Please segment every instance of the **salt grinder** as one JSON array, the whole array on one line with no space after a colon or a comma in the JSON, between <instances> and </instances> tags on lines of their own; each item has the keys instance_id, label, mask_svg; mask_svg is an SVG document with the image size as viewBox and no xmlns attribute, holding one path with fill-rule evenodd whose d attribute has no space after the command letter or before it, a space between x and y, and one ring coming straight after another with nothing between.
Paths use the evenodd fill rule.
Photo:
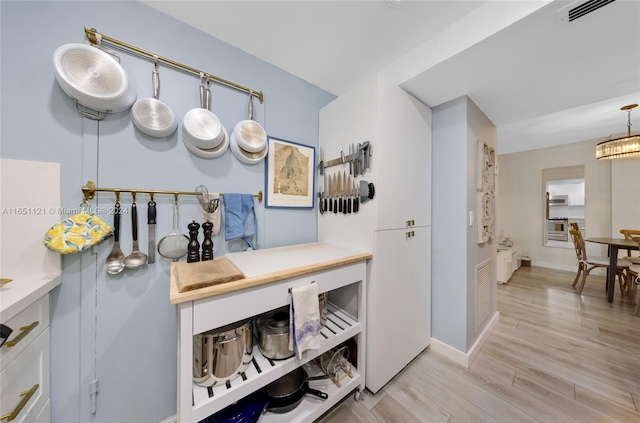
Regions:
<instances>
[{"instance_id":1,"label":"salt grinder","mask_svg":"<svg viewBox=\"0 0 640 423\"><path fill-rule=\"evenodd\" d=\"M195 220L187 225L189 232L190 236L190 240L188 244L187 263L200 261L200 245L197 239L200 226Z\"/></svg>"},{"instance_id":2,"label":"salt grinder","mask_svg":"<svg viewBox=\"0 0 640 423\"><path fill-rule=\"evenodd\" d=\"M213 225L210 221L205 221L202 225L203 230L204 234L204 239L202 243L202 256L201 260L204 261L213 260L214 256L213 255L213 248L212 235Z\"/></svg>"}]
</instances>

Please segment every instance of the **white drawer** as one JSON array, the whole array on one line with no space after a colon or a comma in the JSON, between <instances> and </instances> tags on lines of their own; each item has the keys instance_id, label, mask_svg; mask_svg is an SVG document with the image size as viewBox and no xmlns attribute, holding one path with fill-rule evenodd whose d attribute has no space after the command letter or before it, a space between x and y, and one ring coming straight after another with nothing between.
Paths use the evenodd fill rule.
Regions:
<instances>
[{"instance_id":1,"label":"white drawer","mask_svg":"<svg viewBox=\"0 0 640 423\"><path fill-rule=\"evenodd\" d=\"M13 413L17 414L12 422L18 423L34 423L50 397L49 369L50 351L49 345L50 340L49 329L47 329L23 350L0 374L0 417Z\"/></svg>"},{"instance_id":2,"label":"white drawer","mask_svg":"<svg viewBox=\"0 0 640 423\"><path fill-rule=\"evenodd\" d=\"M36 418L35 422L33 423L50 423L51 421L51 409L50 400L48 400L40 413Z\"/></svg>"},{"instance_id":3,"label":"white drawer","mask_svg":"<svg viewBox=\"0 0 640 423\"><path fill-rule=\"evenodd\" d=\"M4 369L13 360L35 339L49 326L49 295L47 294L13 317L6 322L0 322L14 330L0 350L0 370Z\"/></svg>"}]
</instances>

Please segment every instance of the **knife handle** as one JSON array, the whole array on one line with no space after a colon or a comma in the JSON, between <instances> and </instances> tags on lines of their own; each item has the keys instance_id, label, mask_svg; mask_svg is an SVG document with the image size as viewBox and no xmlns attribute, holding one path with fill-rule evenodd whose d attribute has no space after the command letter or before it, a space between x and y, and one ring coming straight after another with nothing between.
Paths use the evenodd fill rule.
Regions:
<instances>
[{"instance_id":1,"label":"knife handle","mask_svg":"<svg viewBox=\"0 0 640 423\"><path fill-rule=\"evenodd\" d=\"M114 209L114 242L118 242L119 240L120 226L120 222L121 206L119 202L116 202Z\"/></svg>"},{"instance_id":2,"label":"knife handle","mask_svg":"<svg viewBox=\"0 0 640 423\"><path fill-rule=\"evenodd\" d=\"M338 212L341 213L342 213L342 199L340 198L336 201L338 201Z\"/></svg>"},{"instance_id":3,"label":"knife handle","mask_svg":"<svg viewBox=\"0 0 640 423\"><path fill-rule=\"evenodd\" d=\"M333 203L334 201L333 207L333 211L335 215L338 211L338 203L336 198L334 198Z\"/></svg>"},{"instance_id":4,"label":"knife handle","mask_svg":"<svg viewBox=\"0 0 640 423\"><path fill-rule=\"evenodd\" d=\"M327 199L325 198L323 198L323 206L325 211L327 211Z\"/></svg>"},{"instance_id":5,"label":"knife handle","mask_svg":"<svg viewBox=\"0 0 640 423\"><path fill-rule=\"evenodd\" d=\"M148 224L156 224L156 202L154 201L149 201L148 206L147 214L148 218Z\"/></svg>"},{"instance_id":6,"label":"knife handle","mask_svg":"<svg viewBox=\"0 0 640 423\"><path fill-rule=\"evenodd\" d=\"M347 200L346 198L342 200L343 202L343 214L347 214Z\"/></svg>"},{"instance_id":7,"label":"knife handle","mask_svg":"<svg viewBox=\"0 0 640 423\"><path fill-rule=\"evenodd\" d=\"M320 198L318 203L319 203L318 205L320 214L324 214L324 210L322 198Z\"/></svg>"},{"instance_id":8,"label":"knife handle","mask_svg":"<svg viewBox=\"0 0 640 423\"><path fill-rule=\"evenodd\" d=\"M354 198L354 203L353 205L354 209L354 213L358 212L359 210L359 200L356 196L356 198Z\"/></svg>"},{"instance_id":9,"label":"knife handle","mask_svg":"<svg viewBox=\"0 0 640 423\"><path fill-rule=\"evenodd\" d=\"M328 211L331 212L332 212L333 209L332 204L333 202L331 198L329 198L328 201Z\"/></svg>"},{"instance_id":10,"label":"knife handle","mask_svg":"<svg viewBox=\"0 0 640 423\"><path fill-rule=\"evenodd\" d=\"M348 205L347 210L348 214L351 214L352 212L352 205L351 198L348 198L347 201L347 207Z\"/></svg>"}]
</instances>

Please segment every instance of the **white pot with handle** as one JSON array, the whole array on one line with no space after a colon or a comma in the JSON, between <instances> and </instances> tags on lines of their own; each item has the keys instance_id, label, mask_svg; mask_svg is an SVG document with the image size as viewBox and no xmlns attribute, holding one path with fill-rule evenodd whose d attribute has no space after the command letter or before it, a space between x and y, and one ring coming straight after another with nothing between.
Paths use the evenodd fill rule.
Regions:
<instances>
[{"instance_id":1,"label":"white pot with handle","mask_svg":"<svg viewBox=\"0 0 640 423\"><path fill-rule=\"evenodd\" d=\"M53 62L56 80L64 92L70 97L76 101L76 108L84 116L96 120L102 120L109 112L119 112L129 109L133 104L137 97L135 85L120 64L116 56L106 52L98 47L79 43L71 43L60 46L56 49L53 56ZM80 109L80 105L99 113L96 114L89 113Z\"/></svg>"}]
</instances>

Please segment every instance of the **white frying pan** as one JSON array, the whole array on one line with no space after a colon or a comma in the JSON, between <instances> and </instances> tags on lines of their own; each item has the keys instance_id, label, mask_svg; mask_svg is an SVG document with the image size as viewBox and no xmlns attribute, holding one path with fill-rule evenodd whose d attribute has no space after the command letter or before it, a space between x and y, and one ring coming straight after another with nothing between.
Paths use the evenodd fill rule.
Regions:
<instances>
[{"instance_id":1,"label":"white frying pan","mask_svg":"<svg viewBox=\"0 0 640 423\"><path fill-rule=\"evenodd\" d=\"M214 113L209 110L209 87L208 89L209 80L207 76L207 84L206 89L203 83L204 74L201 72L200 88L200 108L195 108L188 111L183 118L182 123L183 141L201 149L211 150L219 146L224 139L225 132L219 119Z\"/></svg>"},{"instance_id":2,"label":"white frying pan","mask_svg":"<svg viewBox=\"0 0 640 423\"><path fill-rule=\"evenodd\" d=\"M243 120L236 124L234 128L233 134L239 147L248 152L253 153L258 153L263 151L266 145L267 137L265 130L260 124L253 119L253 93L250 89L249 96L249 103L248 107L249 115L247 120Z\"/></svg>"},{"instance_id":3,"label":"white frying pan","mask_svg":"<svg viewBox=\"0 0 640 423\"><path fill-rule=\"evenodd\" d=\"M92 110L105 113L124 111L131 107L135 101L137 96L135 86L130 79L118 61L108 53L96 47L78 43L71 43L60 46L54 53L53 60L56 80L64 92L76 101L76 107L81 114L92 119L99 120L105 118L100 113L96 115L82 111L77 105L81 105Z\"/></svg>"},{"instance_id":4,"label":"white frying pan","mask_svg":"<svg viewBox=\"0 0 640 423\"><path fill-rule=\"evenodd\" d=\"M155 60L154 69L152 73L152 78L153 98L148 98L138 99L134 104L131 111L131 118L134 125L142 132L149 136L158 138L167 137L175 132L177 128L177 121L173 112L170 107L163 102L159 100L159 89L160 83L158 69L158 59L156 55Z\"/></svg>"}]
</instances>

